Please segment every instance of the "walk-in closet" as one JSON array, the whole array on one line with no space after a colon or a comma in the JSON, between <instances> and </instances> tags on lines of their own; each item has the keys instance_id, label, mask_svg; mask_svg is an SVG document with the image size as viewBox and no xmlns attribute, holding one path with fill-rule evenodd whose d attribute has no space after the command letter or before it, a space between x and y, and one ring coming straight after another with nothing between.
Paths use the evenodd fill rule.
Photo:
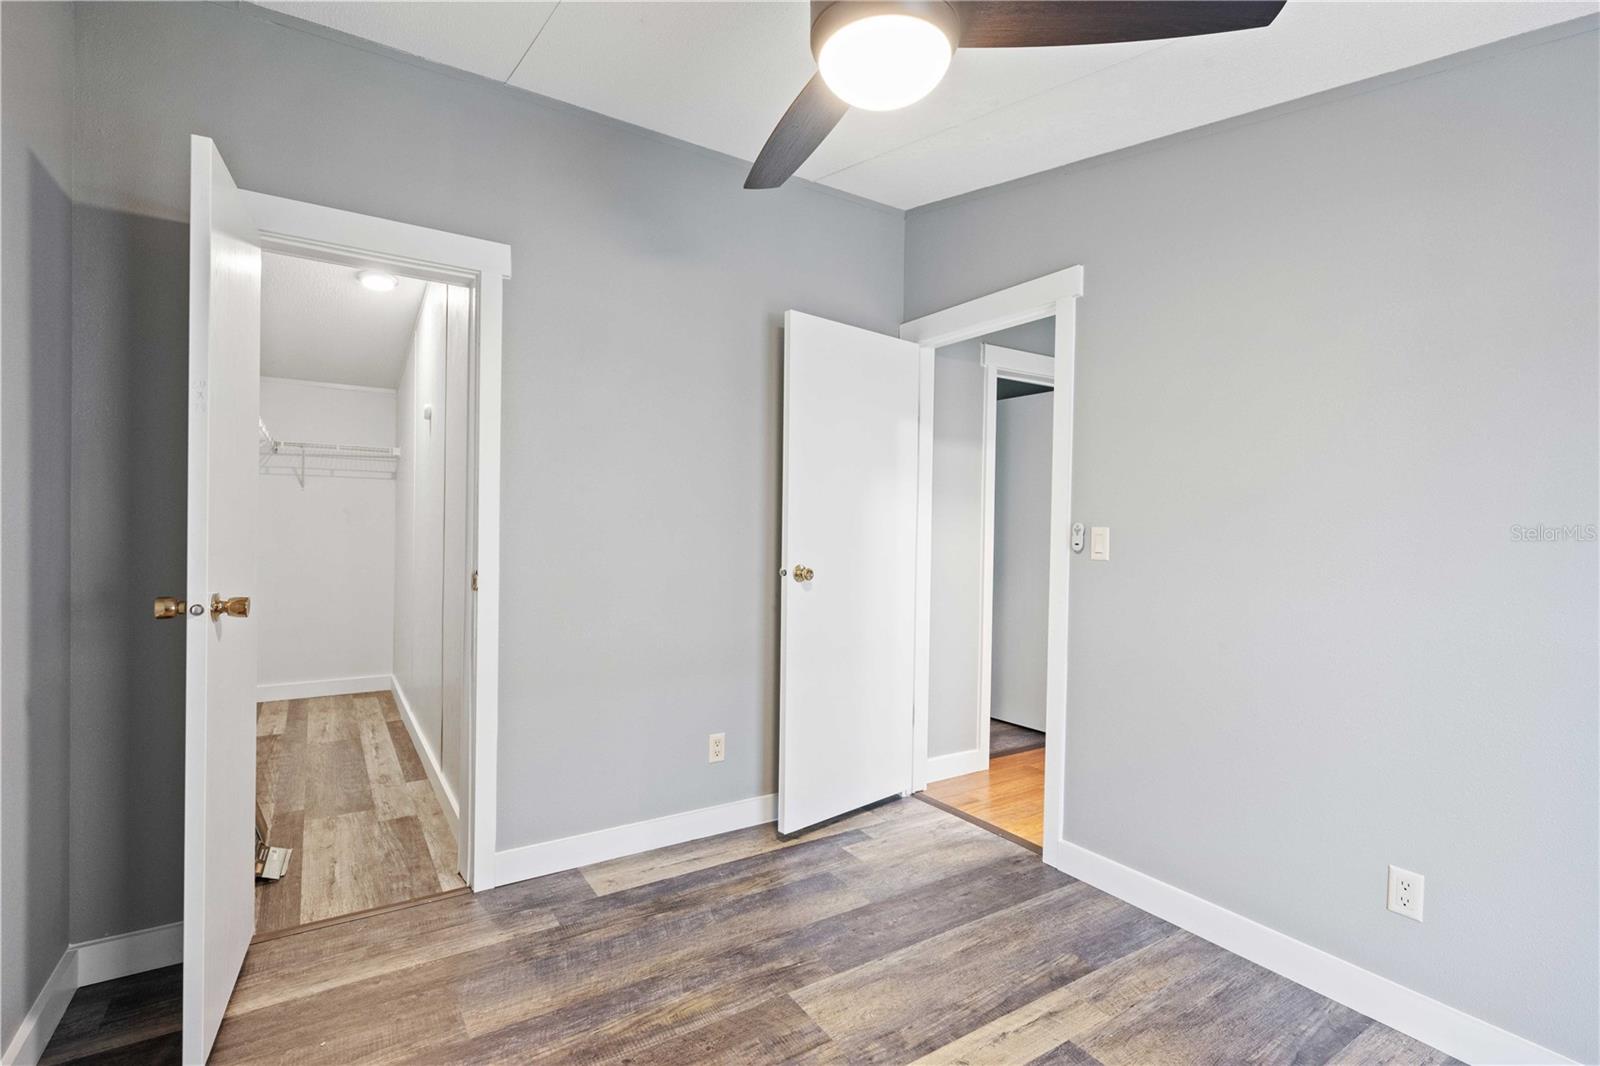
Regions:
<instances>
[{"instance_id":1,"label":"walk-in closet","mask_svg":"<svg viewBox=\"0 0 1600 1066\"><path fill-rule=\"evenodd\" d=\"M467 411L471 292L462 287L270 252L263 257L259 453L257 772L258 875L255 935L260 937L463 888L458 852L462 790L465 784L469 579L467 556Z\"/></svg>"}]
</instances>

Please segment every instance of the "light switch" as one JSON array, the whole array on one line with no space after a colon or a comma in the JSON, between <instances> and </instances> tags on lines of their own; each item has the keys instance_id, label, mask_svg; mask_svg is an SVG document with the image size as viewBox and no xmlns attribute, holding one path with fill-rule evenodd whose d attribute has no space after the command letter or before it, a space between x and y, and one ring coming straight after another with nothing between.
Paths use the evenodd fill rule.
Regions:
<instances>
[{"instance_id":1,"label":"light switch","mask_svg":"<svg viewBox=\"0 0 1600 1066\"><path fill-rule=\"evenodd\" d=\"M1110 561L1110 532L1109 527L1092 527L1090 531L1090 560Z\"/></svg>"}]
</instances>

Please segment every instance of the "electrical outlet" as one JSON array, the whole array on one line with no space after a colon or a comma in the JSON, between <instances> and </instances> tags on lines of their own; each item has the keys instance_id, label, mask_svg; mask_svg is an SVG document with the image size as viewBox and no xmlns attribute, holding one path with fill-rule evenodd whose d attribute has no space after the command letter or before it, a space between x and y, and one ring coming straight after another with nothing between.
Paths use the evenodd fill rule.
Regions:
<instances>
[{"instance_id":1,"label":"electrical outlet","mask_svg":"<svg viewBox=\"0 0 1600 1066\"><path fill-rule=\"evenodd\" d=\"M1424 875L1390 865L1388 871L1387 909L1403 916L1419 922L1423 921L1424 887Z\"/></svg>"},{"instance_id":2,"label":"electrical outlet","mask_svg":"<svg viewBox=\"0 0 1600 1066\"><path fill-rule=\"evenodd\" d=\"M724 761L725 755L725 733L716 733L709 736L708 762L715 763Z\"/></svg>"}]
</instances>

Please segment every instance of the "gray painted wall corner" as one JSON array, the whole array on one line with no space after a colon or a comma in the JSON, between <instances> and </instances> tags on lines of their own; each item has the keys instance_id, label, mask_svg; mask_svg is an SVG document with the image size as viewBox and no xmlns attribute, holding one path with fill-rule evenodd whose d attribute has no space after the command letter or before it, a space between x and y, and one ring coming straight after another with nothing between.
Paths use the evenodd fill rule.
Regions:
<instances>
[{"instance_id":1,"label":"gray painted wall corner","mask_svg":"<svg viewBox=\"0 0 1600 1066\"><path fill-rule=\"evenodd\" d=\"M0 844L0 1048L6 1047L68 945L68 801L68 416L70 384L70 146L74 59L72 10L63 4L0 5L3 81L0 87L0 228L5 236L0 267L0 496L4 501L0 532Z\"/></svg>"},{"instance_id":2,"label":"gray painted wall corner","mask_svg":"<svg viewBox=\"0 0 1600 1066\"><path fill-rule=\"evenodd\" d=\"M1251 122L1233 124L909 213L907 224L907 312L920 314L1073 264L1087 271L1078 313L1073 519L1114 528L1113 562L1073 561L1065 826L1070 840L1584 1062L1600 1058L1596 955L1600 934L1597 552L1594 542L1515 540L1513 526L1596 522L1597 500L1600 119L1597 37L1593 29L1527 46L1526 41ZM1428 877L1428 920L1419 927L1383 910L1383 882L1391 861ZM1540 906L1525 905L1530 875L1540 883Z\"/></svg>"},{"instance_id":3,"label":"gray painted wall corner","mask_svg":"<svg viewBox=\"0 0 1600 1066\"><path fill-rule=\"evenodd\" d=\"M790 307L882 331L897 330L903 305L903 215L804 185L752 196L736 161L478 79L455 77L217 4L92 5L79 10L75 348L73 410L73 602L103 596L127 610L182 574L182 547L156 525L160 507L182 506L184 432L156 415L183 391L188 134L212 135L241 187L511 243L517 269L505 292L502 590L507 602L542 605L502 618L499 848L506 849L774 792L776 781L776 593L782 313ZM182 644L153 629L130 638L108 620L85 618L74 629L73 873L73 939L150 927L179 917L182 728ZM727 761L706 765L706 734L727 733ZM676 576L663 578L660 559L674 559Z\"/></svg>"}]
</instances>

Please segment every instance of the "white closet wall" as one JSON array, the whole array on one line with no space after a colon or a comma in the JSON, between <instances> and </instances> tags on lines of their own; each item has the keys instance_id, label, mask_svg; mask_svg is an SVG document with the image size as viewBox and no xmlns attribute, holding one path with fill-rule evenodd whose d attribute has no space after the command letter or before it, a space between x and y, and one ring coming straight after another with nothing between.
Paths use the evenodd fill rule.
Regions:
<instances>
[{"instance_id":1,"label":"white closet wall","mask_svg":"<svg viewBox=\"0 0 1600 1066\"><path fill-rule=\"evenodd\" d=\"M431 743L436 757L441 734L440 572L442 568L443 498L442 492L443 410L437 402L444 389L445 355L445 286L430 283L422 299L408 359L396 392L396 424L402 450L397 471L394 661L396 679L416 730ZM434 410L439 430L426 414Z\"/></svg>"},{"instance_id":2,"label":"white closet wall","mask_svg":"<svg viewBox=\"0 0 1600 1066\"><path fill-rule=\"evenodd\" d=\"M447 290L447 343L444 506L444 544L442 584L442 633L441 700L443 748L441 755L443 774L458 796L466 778L467 720L467 660L471 594L468 579L467 509L468 505L469 441L466 399L469 394L469 349L471 294L466 288L451 285Z\"/></svg>"},{"instance_id":3,"label":"white closet wall","mask_svg":"<svg viewBox=\"0 0 1600 1066\"><path fill-rule=\"evenodd\" d=\"M463 289L430 282L421 302L407 362L395 394L395 416L401 451L396 480L393 656L395 681L402 708L421 743L419 754L446 786L445 805L449 814L465 780L464 710L466 589L465 584L466 419L459 409L466 394L468 293Z\"/></svg>"},{"instance_id":4,"label":"white closet wall","mask_svg":"<svg viewBox=\"0 0 1600 1066\"><path fill-rule=\"evenodd\" d=\"M1049 538L1051 495L1051 451L1053 392L1007 398L998 402L995 429L994 571L992 627L991 717L1041 731L1045 728L1045 661L1048 615Z\"/></svg>"},{"instance_id":5,"label":"white closet wall","mask_svg":"<svg viewBox=\"0 0 1600 1066\"><path fill-rule=\"evenodd\" d=\"M284 474L259 475L260 552L251 613L259 628L258 699L273 699L387 688L392 663L394 603L395 481L384 479L309 477L304 482ZM262 419L277 438L393 447L396 427L394 391L262 377L260 398Z\"/></svg>"}]
</instances>

